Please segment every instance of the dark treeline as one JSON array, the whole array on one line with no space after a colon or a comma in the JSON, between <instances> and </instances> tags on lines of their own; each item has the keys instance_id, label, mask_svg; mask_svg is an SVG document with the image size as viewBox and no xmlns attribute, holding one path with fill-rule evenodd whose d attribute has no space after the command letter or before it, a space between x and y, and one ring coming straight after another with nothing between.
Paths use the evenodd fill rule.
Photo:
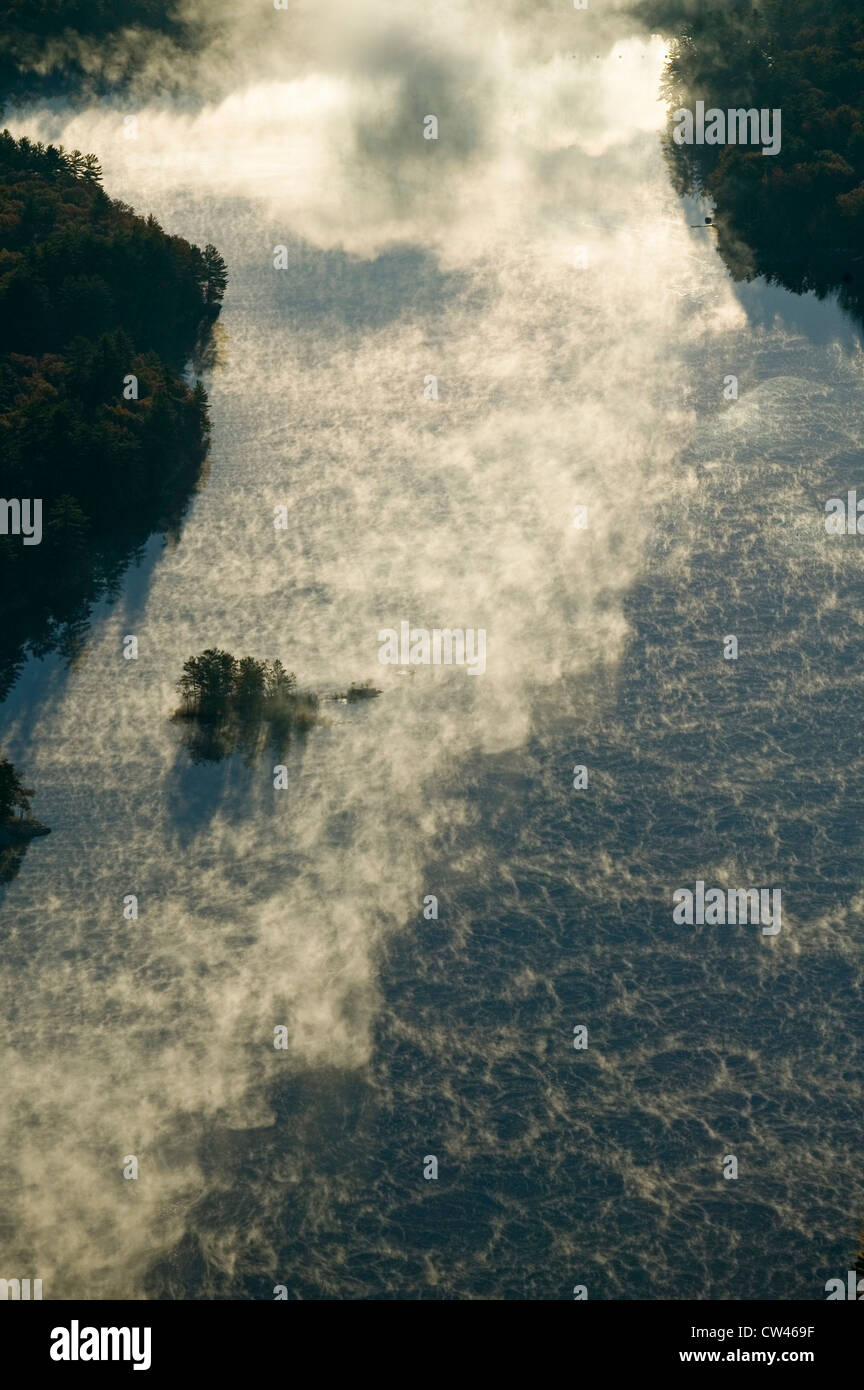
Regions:
<instances>
[{"instance_id":1,"label":"dark treeline","mask_svg":"<svg viewBox=\"0 0 864 1390\"><path fill-rule=\"evenodd\" d=\"M210 648L185 662L178 686L182 702L173 719L189 724L184 733L184 744L193 762L215 761L237 751L243 751L250 759L256 757L268 740L277 751L286 745L292 733L309 729L318 719L319 698L315 693L298 693L296 675L286 670L279 660L268 662L246 656L238 659L223 649Z\"/></svg>"},{"instance_id":2,"label":"dark treeline","mask_svg":"<svg viewBox=\"0 0 864 1390\"><path fill-rule=\"evenodd\" d=\"M201 27L178 13L178 6L168 0L0 0L0 110L4 98L15 100L56 95L87 98L99 92L117 88L148 59L155 39L168 40L179 49L197 46ZM100 48L105 50L110 79L101 75L92 57ZM133 31L128 42L120 41L124 31Z\"/></svg>"},{"instance_id":3,"label":"dark treeline","mask_svg":"<svg viewBox=\"0 0 864 1390\"><path fill-rule=\"evenodd\" d=\"M864 6L857 0L717 0L655 0L638 12L657 30L674 37L664 90L672 111L704 99L707 108L779 108L782 113L782 147L776 155L764 157L757 146L679 145L668 139L668 151L678 190L707 194L715 203L718 247L734 279L748 279L760 275L795 292L836 293L843 306L860 321L864 318Z\"/></svg>"},{"instance_id":4,"label":"dark treeline","mask_svg":"<svg viewBox=\"0 0 864 1390\"><path fill-rule=\"evenodd\" d=\"M84 35L102 36L119 29L136 25L171 33L180 32L182 26L175 14L176 6L165 0L1 0L0 15L6 35L25 34L45 39L71 29Z\"/></svg>"},{"instance_id":5,"label":"dark treeline","mask_svg":"<svg viewBox=\"0 0 864 1390\"><path fill-rule=\"evenodd\" d=\"M55 353L63 350L76 335L95 340L107 333L123 331L136 351L153 351L175 368L184 366L203 323L215 317L226 283L224 263L211 245L202 250L179 237L167 235L153 217L136 217L130 207L107 196L101 187L101 171L95 156L15 139L4 130L0 144L0 353Z\"/></svg>"},{"instance_id":6,"label":"dark treeline","mask_svg":"<svg viewBox=\"0 0 864 1390\"><path fill-rule=\"evenodd\" d=\"M94 159L18 140L0 133L0 482L3 498L42 499L43 537L40 544L24 545L21 535L0 535L0 699L7 693L26 650L42 654L56 647L74 651L91 604L116 584L130 557L154 530L176 528L199 477L208 442L207 399L200 384L191 390L178 374L217 315L225 284L224 265L212 246L203 251L106 197Z\"/></svg>"}]
</instances>

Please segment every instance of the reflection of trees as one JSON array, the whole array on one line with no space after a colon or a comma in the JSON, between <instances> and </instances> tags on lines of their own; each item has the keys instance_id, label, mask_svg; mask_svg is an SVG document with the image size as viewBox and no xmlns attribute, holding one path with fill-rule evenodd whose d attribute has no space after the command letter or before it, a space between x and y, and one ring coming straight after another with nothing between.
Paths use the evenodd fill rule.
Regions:
<instances>
[{"instance_id":1,"label":"reflection of trees","mask_svg":"<svg viewBox=\"0 0 864 1390\"><path fill-rule=\"evenodd\" d=\"M0 845L0 890L15 879L18 873L27 848L26 843L9 845Z\"/></svg>"},{"instance_id":2,"label":"reflection of trees","mask_svg":"<svg viewBox=\"0 0 864 1390\"><path fill-rule=\"evenodd\" d=\"M24 787L12 764L0 756L0 826L11 820L22 820L29 817L32 789Z\"/></svg>"},{"instance_id":3,"label":"reflection of trees","mask_svg":"<svg viewBox=\"0 0 864 1390\"><path fill-rule=\"evenodd\" d=\"M32 789L24 787L13 765L0 756L0 886L9 883L17 873L26 850L27 838L17 833L31 822L30 811Z\"/></svg>"},{"instance_id":4,"label":"reflection of trees","mask_svg":"<svg viewBox=\"0 0 864 1390\"><path fill-rule=\"evenodd\" d=\"M781 108L783 144L778 155L765 157L757 146L676 145L667 135L667 149L678 191L707 194L714 202L719 251L735 279L748 279L760 274L794 292L837 293L840 303L859 320L864 320L864 14L859 0L766 0L759 4L713 0L659 0L648 5L647 18L651 26L674 37L664 86L671 112L704 99L707 108Z\"/></svg>"}]
</instances>

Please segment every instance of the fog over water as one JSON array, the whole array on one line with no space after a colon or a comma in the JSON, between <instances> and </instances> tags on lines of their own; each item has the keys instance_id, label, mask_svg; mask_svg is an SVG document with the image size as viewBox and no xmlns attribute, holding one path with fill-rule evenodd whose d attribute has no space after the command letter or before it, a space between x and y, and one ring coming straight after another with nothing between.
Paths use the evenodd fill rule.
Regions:
<instances>
[{"instance_id":1,"label":"fog over water","mask_svg":"<svg viewBox=\"0 0 864 1390\"><path fill-rule=\"evenodd\" d=\"M202 55L182 59L183 94L151 95L176 69L161 46L125 99L15 111L12 131L99 153L107 191L191 241L218 245L231 275L206 384L214 432L208 472L175 544L154 539L115 603L99 606L81 662L31 661L0 713L0 736L53 834L33 844L2 905L2 1235L7 1266L43 1279L46 1298L255 1297L420 1298L566 1298L583 1282L592 1298L822 1298L826 1278L846 1273L863 1207L860 1162L862 912L859 693L863 563L854 539L825 535L823 501L860 483L862 356L857 337L830 304L809 306L806 330L789 294L737 293L697 215L674 196L660 150L662 44L622 10L488 4L300 5L283 14L250 1L213 8L213 36ZM370 678L384 693L358 705L326 703L326 722L291 744L288 791L273 790L273 758L191 766L170 719L183 660L210 645L281 661L322 694ZM671 891L695 883L782 888L783 928L673 926ZM378 632L400 624L487 629L487 671L380 666ZM439 896L440 921L422 919L423 895ZM722 1179L723 1155L738 1155L740 1180ZM721 658L727 633L739 636L738 663ZM573 1025L589 1026L588 1051L573 1050ZM126 893L139 895L137 923L121 916ZM723 401L725 374L738 375L740 399ZM125 1155L139 1157L139 1181L123 1181ZM589 788L572 789L575 763L589 766ZM422 1180L427 1154L439 1157L439 1181ZM422 139L427 113L439 118L439 140ZM289 1027L288 1051L272 1048L277 1024ZM138 661L121 656L128 633L138 636ZM439 400L423 399L426 375L438 377ZM288 507L289 530L273 529L276 505Z\"/></svg>"}]
</instances>

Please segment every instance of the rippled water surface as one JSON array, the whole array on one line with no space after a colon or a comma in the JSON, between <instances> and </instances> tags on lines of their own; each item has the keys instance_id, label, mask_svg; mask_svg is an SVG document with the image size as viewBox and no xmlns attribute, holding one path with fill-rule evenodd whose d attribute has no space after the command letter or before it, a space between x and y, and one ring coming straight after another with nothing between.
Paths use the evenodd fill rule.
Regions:
<instances>
[{"instance_id":1,"label":"rippled water surface","mask_svg":"<svg viewBox=\"0 0 864 1390\"><path fill-rule=\"evenodd\" d=\"M862 359L855 332L831 306L729 281L707 232L673 194L659 148L661 44L620 15L566 14L547 26L497 6L494 42L456 8L452 42L426 33L423 7L402 6L402 38L374 84L310 16L300 49L245 29L245 61L214 52L195 75L201 98L181 106L135 98L139 140L124 139L121 104L15 113L14 130L100 152L108 190L192 241L217 243L231 276L207 385L214 433L209 469L176 544L154 539L115 603L99 607L80 663L31 662L2 712L0 735L54 833L32 846L2 905L3 1235L9 1265L42 1275L46 1297L272 1298L277 1283L297 1298L569 1298L578 1283L594 1298L816 1298L849 1267L861 1212L862 950L860 687L863 555L854 538L825 535L823 501L861 483ZM182 661L208 645L280 660L321 693L370 678L384 691L377 701L326 705L328 719L290 747L288 791L273 790L272 759L191 766L169 721ZM379 666L377 632L400 623L487 629L487 672ZM671 892L695 883L782 888L783 928L673 926ZM437 109L439 142L422 141L422 117ZM126 893L141 901L137 923L122 918ZM725 635L738 635L739 661L723 661ZM423 895L438 896L439 920L423 919ZM739 400L722 399L726 374L739 377ZM739 1180L723 1180L725 1154L739 1158ZM589 1027L588 1050L573 1050L574 1025ZM124 1156L135 1154L141 1177L123 1181ZM589 767L589 787L573 789L574 764ZM439 400L423 399L426 374L438 376ZM121 656L128 633L138 635L138 661ZM423 1180L425 1156L438 1157L438 1181Z\"/></svg>"}]
</instances>

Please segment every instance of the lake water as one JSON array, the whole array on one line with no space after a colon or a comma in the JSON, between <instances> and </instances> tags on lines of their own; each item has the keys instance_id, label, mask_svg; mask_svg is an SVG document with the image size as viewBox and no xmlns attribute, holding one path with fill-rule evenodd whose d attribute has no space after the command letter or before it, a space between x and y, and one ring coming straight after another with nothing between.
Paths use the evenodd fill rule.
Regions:
<instances>
[{"instance_id":1,"label":"lake water","mask_svg":"<svg viewBox=\"0 0 864 1390\"><path fill-rule=\"evenodd\" d=\"M833 306L730 282L696 204L676 199L659 149L661 45L620 16L564 15L546 32L507 9L496 42L469 31L428 55L415 123L404 116L422 40L422 11L406 8L405 43L373 84L320 35L300 55L258 37L253 59L214 59L200 100L16 112L12 130L100 153L107 190L191 241L217 243L231 276L207 384L214 432L208 471L175 544L154 538L115 602L98 608L81 662L31 661L0 714L0 743L38 795L33 810L54 832L32 845L2 904L3 1241L7 1266L42 1278L49 1298L270 1298L281 1283L292 1298L565 1299L582 1283L591 1299L816 1299L851 1266L861 1217L862 939L860 688L864 562L857 538L825 535L824 501L862 483L862 355L855 330ZM182 661L209 645L280 660L321 693L369 678L384 692L376 701L326 705L327 721L290 747L288 790L273 790L273 758L191 766L170 720ZM782 888L783 927L673 925L672 890L695 883ZM379 665L379 629L414 625L487 629L487 671ZM439 110L439 141L422 140L425 111ZM123 660L124 635L138 636L138 661ZM135 893L140 917L124 920L123 895ZM738 661L722 658L727 634L739 637ZM574 765L588 766L588 788L573 789ZM723 1178L724 1156L738 1157L738 1180ZM723 399L726 375L738 376L738 400Z\"/></svg>"}]
</instances>

